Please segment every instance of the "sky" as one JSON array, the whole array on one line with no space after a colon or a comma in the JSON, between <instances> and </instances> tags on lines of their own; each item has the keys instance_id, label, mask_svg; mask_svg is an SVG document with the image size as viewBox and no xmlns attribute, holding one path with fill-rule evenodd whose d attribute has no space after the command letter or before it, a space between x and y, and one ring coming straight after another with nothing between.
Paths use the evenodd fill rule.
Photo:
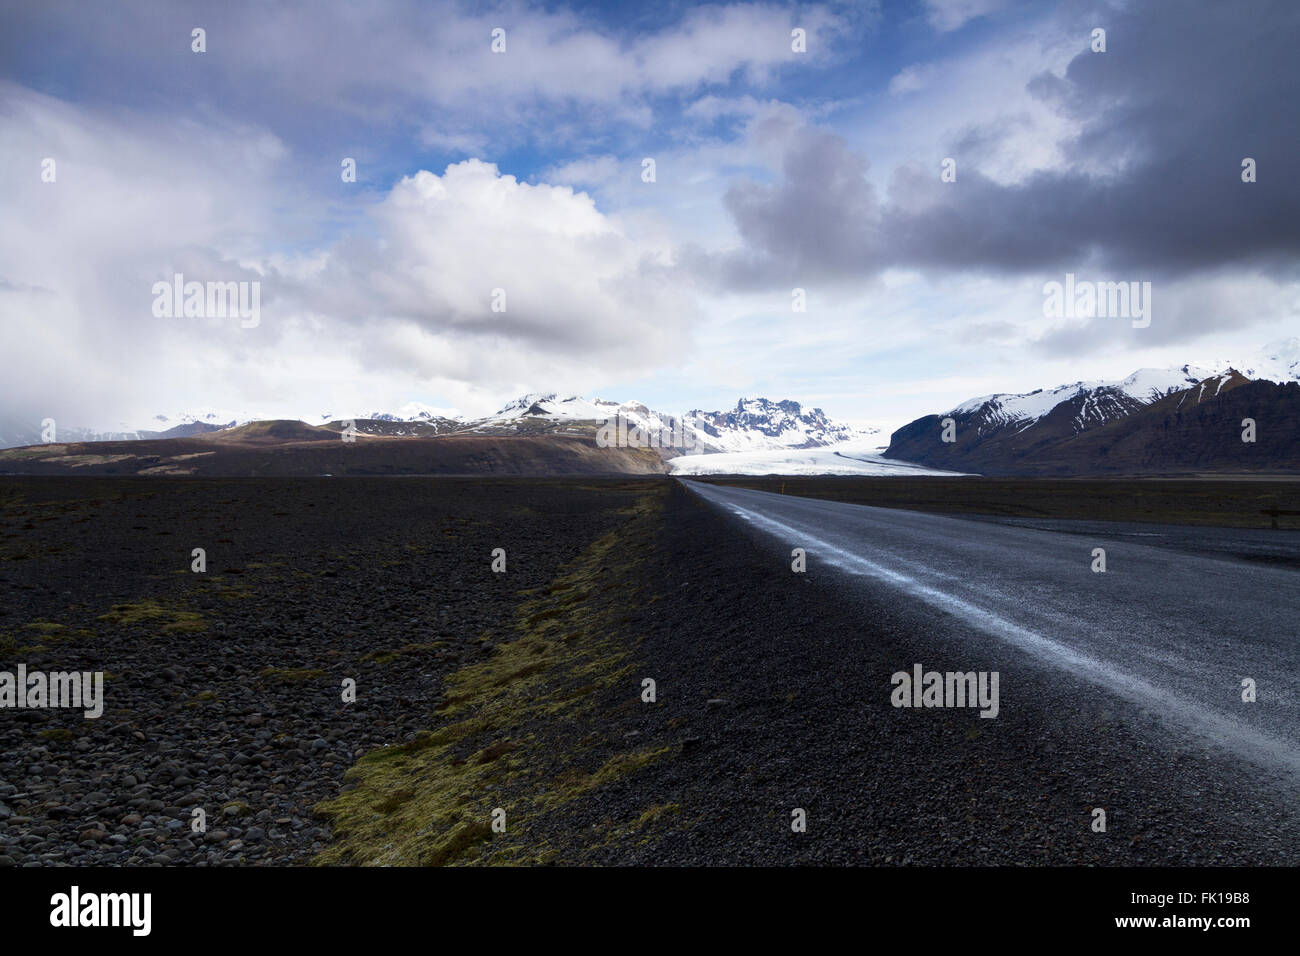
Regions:
<instances>
[{"instance_id":1,"label":"sky","mask_svg":"<svg viewBox=\"0 0 1300 956\"><path fill-rule=\"evenodd\" d=\"M213 410L244 417L354 417L414 402L475 417L524 393L551 391L642 402L665 412L732 407L740 396L796 400L842 420L893 427L978 396L1253 355L1266 343L1300 334L1300 56L1300 4L966 0L791 4L311 2L0 3L0 328L0 419L146 428L154 416ZM1044 287L1072 275L1084 282L1150 283L1149 322L1113 315L1048 314ZM158 285L256 282L257 321L158 307Z\"/></svg>"}]
</instances>

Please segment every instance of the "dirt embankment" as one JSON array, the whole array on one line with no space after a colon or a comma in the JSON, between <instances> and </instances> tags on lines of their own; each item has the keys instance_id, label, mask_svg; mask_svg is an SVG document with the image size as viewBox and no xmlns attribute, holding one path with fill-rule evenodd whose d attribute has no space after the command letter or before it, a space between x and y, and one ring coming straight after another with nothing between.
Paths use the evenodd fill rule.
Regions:
<instances>
[{"instance_id":1,"label":"dirt embankment","mask_svg":"<svg viewBox=\"0 0 1300 956\"><path fill-rule=\"evenodd\" d=\"M295 423L270 422L261 430L235 429L236 434L216 433L188 438L34 446L0 451L0 475L50 475L230 477L277 477L439 475L528 476L662 474L668 469L655 449L598 447L592 439L561 436L448 436L391 438L359 435L350 443L329 430Z\"/></svg>"}]
</instances>

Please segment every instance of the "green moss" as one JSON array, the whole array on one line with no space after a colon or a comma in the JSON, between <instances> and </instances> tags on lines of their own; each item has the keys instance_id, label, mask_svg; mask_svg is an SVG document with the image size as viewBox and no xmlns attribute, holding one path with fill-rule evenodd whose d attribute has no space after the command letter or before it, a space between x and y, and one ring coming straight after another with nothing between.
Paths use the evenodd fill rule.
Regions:
<instances>
[{"instance_id":1,"label":"green moss","mask_svg":"<svg viewBox=\"0 0 1300 956\"><path fill-rule=\"evenodd\" d=\"M491 800L486 797L492 782L509 770L506 762L457 759L452 751L463 735L478 728L456 724L440 733L423 735L407 745L379 750L365 756L349 773L349 779L358 781L359 787L318 808L347 838L326 850L318 860L323 863L369 863L407 865L446 865L491 837Z\"/></svg>"},{"instance_id":2,"label":"green moss","mask_svg":"<svg viewBox=\"0 0 1300 956\"><path fill-rule=\"evenodd\" d=\"M600 844L601 848L621 844L633 843L638 846L648 845L651 841L650 831L654 830L657 823L679 815L682 809L678 803L671 803L650 806L634 819L620 823L609 821L602 828L607 834L606 839Z\"/></svg>"},{"instance_id":3,"label":"green moss","mask_svg":"<svg viewBox=\"0 0 1300 956\"><path fill-rule=\"evenodd\" d=\"M681 813L681 806L676 803L672 803L653 806L644 811L632 826L639 829L663 817Z\"/></svg>"},{"instance_id":4,"label":"green moss","mask_svg":"<svg viewBox=\"0 0 1300 956\"><path fill-rule=\"evenodd\" d=\"M164 605L155 600L148 599L138 602L113 605L111 611L99 617L101 621L124 626L143 624L157 625L160 633L184 632L195 633L207 630L200 614Z\"/></svg>"},{"instance_id":5,"label":"green moss","mask_svg":"<svg viewBox=\"0 0 1300 956\"><path fill-rule=\"evenodd\" d=\"M468 820L456 827L448 838L439 845L436 849L421 860L421 865L440 866L445 865L453 861L475 845L491 841L493 833L490 824L480 820Z\"/></svg>"},{"instance_id":6,"label":"green moss","mask_svg":"<svg viewBox=\"0 0 1300 956\"><path fill-rule=\"evenodd\" d=\"M616 755L609 760L591 776L589 786L594 787L619 779L652 762L671 750L668 746L656 749Z\"/></svg>"},{"instance_id":7,"label":"green moss","mask_svg":"<svg viewBox=\"0 0 1300 956\"><path fill-rule=\"evenodd\" d=\"M40 731L39 736L48 741L62 743L70 742L75 739L75 735L71 730L60 728L55 729L48 729Z\"/></svg>"},{"instance_id":8,"label":"green moss","mask_svg":"<svg viewBox=\"0 0 1300 956\"><path fill-rule=\"evenodd\" d=\"M44 621L36 621L23 625L25 629L37 632L41 640L45 644L67 642L83 639L93 639L95 635L92 631L85 629L73 629L59 623Z\"/></svg>"},{"instance_id":9,"label":"green moss","mask_svg":"<svg viewBox=\"0 0 1300 956\"><path fill-rule=\"evenodd\" d=\"M552 862L563 852L538 835L532 824L601 787L615 783L666 754L670 748L660 747L584 762L586 742L564 752L576 764L557 775L554 728L566 726L590 710L595 695L629 678L628 643L616 639L617 602L597 598L622 578L633 588L636 534L646 534L662 501L658 492L645 499L628 524L596 541L548 587L534 590L516 612L515 639L498 644L491 657L452 674L445 681L441 714L448 722L403 744L369 752L348 771L347 780L356 786L315 809L334 825L334 842L315 859L320 864L405 865ZM492 833L492 812L498 807L506 811L506 832ZM594 771L582 771L582 763L599 763ZM547 728L542 740L532 730Z\"/></svg>"}]
</instances>

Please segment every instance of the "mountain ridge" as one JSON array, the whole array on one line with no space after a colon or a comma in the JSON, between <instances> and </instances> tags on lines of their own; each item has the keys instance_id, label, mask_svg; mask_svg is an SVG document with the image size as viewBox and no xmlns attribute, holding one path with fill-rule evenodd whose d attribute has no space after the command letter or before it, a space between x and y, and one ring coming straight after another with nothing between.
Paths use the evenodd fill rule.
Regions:
<instances>
[{"instance_id":1,"label":"mountain ridge","mask_svg":"<svg viewBox=\"0 0 1300 956\"><path fill-rule=\"evenodd\" d=\"M551 433L595 436L598 424L621 418L631 427L650 433L675 434L678 442L665 447L666 454L771 450L785 448L812 448L877 434L879 429L856 427L830 420L819 407L805 411L799 401L740 398L733 410L710 412L695 409L683 415L662 414L637 401L618 402L552 392L528 393L503 405L496 413L478 418L453 417L421 403L407 403L398 412L372 411L365 416L343 417L326 413L314 424L304 418L296 419L309 427L322 427L338 432L349 429L356 435L422 438L454 434L472 435L541 434ZM58 443L112 442L188 437L239 428L258 422L291 421L295 419L241 418L214 412L154 417L158 424L177 422L164 431L142 429L105 432L77 429L59 430ZM42 444L39 430L30 426L24 434L0 428L0 447L9 448Z\"/></svg>"},{"instance_id":2,"label":"mountain ridge","mask_svg":"<svg viewBox=\"0 0 1300 956\"><path fill-rule=\"evenodd\" d=\"M997 400L967 401L950 412L921 417L893 432L885 457L940 468L992 475L1075 475L1265 471L1292 471L1300 468L1300 383L1250 379L1233 368L1164 392L1154 391L1146 402L1110 383L1075 390L1041 414L1004 416Z\"/></svg>"}]
</instances>

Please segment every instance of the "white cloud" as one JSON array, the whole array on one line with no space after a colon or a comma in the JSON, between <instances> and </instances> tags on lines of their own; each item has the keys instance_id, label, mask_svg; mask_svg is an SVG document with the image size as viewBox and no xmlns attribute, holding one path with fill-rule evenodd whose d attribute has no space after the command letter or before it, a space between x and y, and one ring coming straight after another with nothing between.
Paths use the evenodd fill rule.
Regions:
<instances>
[{"instance_id":1,"label":"white cloud","mask_svg":"<svg viewBox=\"0 0 1300 956\"><path fill-rule=\"evenodd\" d=\"M586 194L561 185L521 183L478 159L454 164L441 175L423 171L403 179L360 216L368 195L328 183L312 196L299 190L300 172L281 143L267 132L209 120L147 125L128 115L110 118L8 85L0 90L0 166L29 173L6 180L0 200L0 344L12 363L0 387L0 401L11 415L82 422L88 413L112 423L204 405L285 415L420 400L486 412L513 393L547 383L578 389L648 370L683 353L694 304L671 275L671 247L628 234ZM261 280L261 324L252 330L222 320L153 317L152 284L177 272L197 281ZM340 237L305 250L279 248L283 236L326 234L343 223ZM50 154L58 160L58 182L40 182L40 159ZM506 289L506 313L491 311L493 289Z\"/></svg>"},{"instance_id":2,"label":"white cloud","mask_svg":"<svg viewBox=\"0 0 1300 956\"><path fill-rule=\"evenodd\" d=\"M159 320L152 315L152 284L181 270L202 281L256 278L242 265L270 231L276 203L296 204L297 194L291 184L272 185L288 154L282 143L268 131L199 114L157 125L126 111L104 116L9 84L0 84L0 166L9 171L0 188L0 277L0 346L11 360L0 384L0 402L15 416L43 413L65 420L93 409L108 414L129 404L132 390L150 391L169 378L168 355L201 353L211 347L236 354L253 339L205 321ZM41 161L48 156L55 161L55 182L41 181Z\"/></svg>"},{"instance_id":3,"label":"white cloud","mask_svg":"<svg viewBox=\"0 0 1300 956\"><path fill-rule=\"evenodd\" d=\"M622 233L588 195L566 186L522 183L479 159L450 165L441 176L425 170L401 180L372 212L375 239L341 242L309 280L296 285L313 312L347 322L402 320L429 331L483 339L505 335L539 353L617 353L635 340L640 360L649 360L676 345L688 307L664 270L671 265L670 249L647 246ZM495 289L505 291L505 311L492 310Z\"/></svg>"},{"instance_id":4,"label":"white cloud","mask_svg":"<svg viewBox=\"0 0 1300 956\"><path fill-rule=\"evenodd\" d=\"M912 65L903 69L890 80L888 90L891 95L900 95L917 91L925 88L930 82L935 72L935 67L931 65Z\"/></svg>"},{"instance_id":5,"label":"white cloud","mask_svg":"<svg viewBox=\"0 0 1300 956\"><path fill-rule=\"evenodd\" d=\"M419 131L419 141L427 147L471 155L483 154L487 147L487 138L479 134L460 132L450 132L427 125Z\"/></svg>"},{"instance_id":6,"label":"white cloud","mask_svg":"<svg viewBox=\"0 0 1300 956\"><path fill-rule=\"evenodd\" d=\"M727 97L710 94L699 98L690 104L683 112L683 116L708 122L723 117L733 117L748 118L754 116L762 109L764 104L753 96L747 95L736 97Z\"/></svg>"},{"instance_id":7,"label":"white cloud","mask_svg":"<svg viewBox=\"0 0 1300 956\"><path fill-rule=\"evenodd\" d=\"M540 178L546 182L572 186L602 186L610 183L624 170L624 165L613 155L602 155L586 157L549 168L542 173ZM639 178L640 163L631 164Z\"/></svg>"},{"instance_id":8,"label":"white cloud","mask_svg":"<svg viewBox=\"0 0 1300 956\"><path fill-rule=\"evenodd\" d=\"M937 31L949 32L959 28L971 20L997 11L1006 5L1006 0L924 0L927 20Z\"/></svg>"}]
</instances>

